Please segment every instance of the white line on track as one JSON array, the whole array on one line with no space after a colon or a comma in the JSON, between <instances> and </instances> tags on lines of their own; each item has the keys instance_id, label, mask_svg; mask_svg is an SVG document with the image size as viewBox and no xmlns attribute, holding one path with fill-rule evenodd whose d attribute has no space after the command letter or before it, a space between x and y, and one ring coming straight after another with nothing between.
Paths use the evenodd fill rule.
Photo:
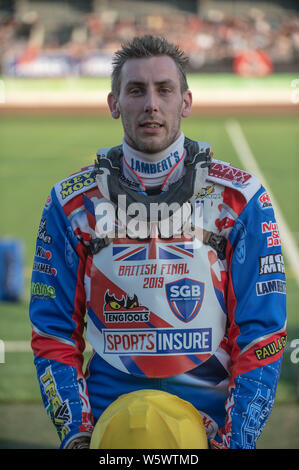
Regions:
<instances>
[{"instance_id":1,"label":"white line on track","mask_svg":"<svg viewBox=\"0 0 299 470\"><path fill-rule=\"evenodd\" d=\"M30 341L4 341L4 344L5 352L28 352L32 351L30 343Z\"/></svg>"},{"instance_id":2,"label":"white line on track","mask_svg":"<svg viewBox=\"0 0 299 470\"><path fill-rule=\"evenodd\" d=\"M279 229L280 235L282 242L282 249L288 261L298 285L299 287L299 251L295 240L287 224L275 198L272 193L269 185L264 175L261 171L250 148L239 123L235 120L230 120L226 122L226 129L228 134L237 154L245 169L256 176L267 190L271 199Z\"/></svg>"}]
</instances>

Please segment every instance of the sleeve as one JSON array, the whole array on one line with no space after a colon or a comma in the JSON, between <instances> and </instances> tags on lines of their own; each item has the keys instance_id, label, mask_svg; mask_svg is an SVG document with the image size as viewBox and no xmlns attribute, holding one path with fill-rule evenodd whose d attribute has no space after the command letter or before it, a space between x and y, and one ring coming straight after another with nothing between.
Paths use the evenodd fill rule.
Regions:
<instances>
[{"instance_id":1,"label":"sleeve","mask_svg":"<svg viewBox=\"0 0 299 470\"><path fill-rule=\"evenodd\" d=\"M228 340L231 357L231 379L229 389L229 396L226 403L226 420L224 426L218 433L215 441L227 448L254 448L273 407L280 371L282 356L286 340L286 285L279 233L272 206L267 191L262 187L245 207L236 221L228 240L229 281L227 295L228 317L229 315Z\"/></svg>"},{"instance_id":2,"label":"sleeve","mask_svg":"<svg viewBox=\"0 0 299 470\"><path fill-rule=\"evenodd\" d=\"M82 369L85 344L83 336L85 311L85 301L84 278L87 249L74 233L70 224L63 210L56 197L55 189L53 189L43 212L37 235L36 248L32 272L31 297L29 311L32 328L32 349L43 401L46 411L56 427L61 443L61 448L66 447L71 440L79 436L89 436L93 429L93 422L86 383Z\"/></svg>"}]
</instances>

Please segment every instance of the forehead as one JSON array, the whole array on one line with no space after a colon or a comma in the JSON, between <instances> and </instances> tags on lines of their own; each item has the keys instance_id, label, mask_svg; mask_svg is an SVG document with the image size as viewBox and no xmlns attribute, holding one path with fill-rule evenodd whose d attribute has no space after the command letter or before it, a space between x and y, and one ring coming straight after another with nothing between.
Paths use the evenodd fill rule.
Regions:
<instances>
[{"instance_id":1,"label":"forehead","mask_svg":"<svg viewBox=\"0 0 299 470\"><path fill-rule=\"evenodd\" d=\"M121 85L125 87L128 82L141 82L146 84L153 83L164 82L170 80L179 84L180 81L179 74L176 64L172 58L167 56L157 56L159 57L137 58L128 59L123 65L121 73Z\"/></svg>"}]
</instances>

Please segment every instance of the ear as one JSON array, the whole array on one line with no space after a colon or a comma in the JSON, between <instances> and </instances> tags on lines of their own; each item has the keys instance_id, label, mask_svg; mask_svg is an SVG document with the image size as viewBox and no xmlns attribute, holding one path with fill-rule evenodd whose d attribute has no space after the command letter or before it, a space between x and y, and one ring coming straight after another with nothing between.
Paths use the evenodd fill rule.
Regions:
<instances>
[{"instance_id":1,"label":"ear","mask_svg":"<svg viewBox=\"0 0 299 470\"><path fill-rule=\"evenodd\" d=\"M107 100L111 115L114 119L118 119L120 116L120 114L118 102L118 98L111 92L108 95Z\"/></svg>"},{"instance_id":2,"label":"ear","mask_svg":"<svg viewBox=\"0 0 299 470\"><path fill-rule=\"evenodd\" d=\"M192 106L192 94L190 90L188 90L184 92L183 97L183 102L181 116L184 118L188 117L190 115Z\"/></svg>"}]
</instances>

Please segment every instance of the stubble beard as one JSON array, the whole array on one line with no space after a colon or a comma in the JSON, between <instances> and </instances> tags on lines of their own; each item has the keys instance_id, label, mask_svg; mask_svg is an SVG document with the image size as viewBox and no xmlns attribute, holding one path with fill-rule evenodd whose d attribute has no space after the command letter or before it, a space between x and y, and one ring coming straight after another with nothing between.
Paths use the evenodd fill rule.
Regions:
<instances>
[{"instance_id":1,"label":"stubble beard","mask_svg":"<svg viewBox=\"0 0 299 470\"><path fill-rule=\"evenodd\" d=\"M153 154L161 152L171 145L177 138L179 134L179 130L175 130L169 137L157 142L155 138L152 139L148 138L145 142L142 138L131 139L133 138L126 139L131 147L141 152L149 154Z\"/></svg>"},{"instance_id":2,"label":"stubble beard","mask_svg":"<svg viewBox=\"0 0 299 470\"><path fill-rule=\"evenodd\" d=\"M157 139L154 137L151 139L150 137L143 139L138 137L127 123L127 120L125 114L121 113L122 124L124 131L125 139L128 145L138 151L149 154L154 154L160 152L164 150L172 144L178 137L180 133L181 115L181 108L177 112L177 118L175 119L172 127L163 140Z\"/></svg>"}]
</instances>

